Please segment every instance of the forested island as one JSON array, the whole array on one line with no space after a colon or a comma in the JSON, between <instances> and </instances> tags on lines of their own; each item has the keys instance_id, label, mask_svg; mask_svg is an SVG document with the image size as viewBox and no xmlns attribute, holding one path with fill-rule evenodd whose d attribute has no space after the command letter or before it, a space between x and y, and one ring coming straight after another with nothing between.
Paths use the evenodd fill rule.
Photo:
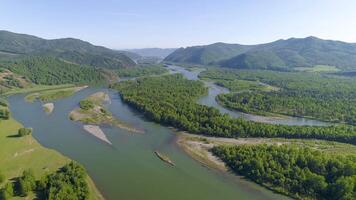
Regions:
<instances>
[{"instance_id":1,"label":"forested island","mask_svg":"<svg viewBox=\"0 0 356 200\"><path fill-rule=\"evenodd\" d=\"M223 137L274 137L297 138L311 138L338 141L347 143L356 144L356 132L352 126L348 126L342 125L326 127L300 126L275 125L252 122L241 119L234 119L225 114L221 114L216 108L209 107L202 105L196 103L197 98L207 93L207 88L199 81L193 81L185 79L181 74L144 78L132 81L128 81L119 83L114 86L120 93L124 101L144 113L147 118L179 129L188 131L192 133Z\"/></svg>"},{"instance_id":2,"label":"forested island","mask_svg":"<svg viewBox=\"0 0 356 200\"><path fill-rule=\"evenodd\" d=\"M333 76L327 74L300 72L283 72L251 70L210 69L201 73L199 77L211 79L228 88L233 92L226 94L222 94L217 97L218 101L226 107L248 113L267 115L271 113L281 114L293 116L313 118L331 122L338 122L352 124L356 124L356 104L355 100L356 94L354 88L356 88L356 80L349 78ZM250 88L241 88L240 81L246 81L261 82L275 87L277 89L268 90L264 89L263 85L258 88L251 86L247 86Z\"/></svg>"}]
</instances>

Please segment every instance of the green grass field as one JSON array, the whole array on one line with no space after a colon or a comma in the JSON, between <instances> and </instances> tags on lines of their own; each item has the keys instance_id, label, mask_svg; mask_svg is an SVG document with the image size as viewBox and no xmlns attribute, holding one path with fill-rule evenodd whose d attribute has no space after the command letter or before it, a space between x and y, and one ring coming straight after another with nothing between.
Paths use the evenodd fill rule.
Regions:
<instances>
[{"instance_id":1,"label":"green grass field","mask_svg":"<svg viewBox=\"0 0 356 200\"><path fill-rule=\"evenodd\" d=\"M36 85L26 88L21 88L11 89L11 90L4 93L3 95L5 96L9 96L14 94L25 93L37 92L41 91L57 89L63 88L74 87L74 85L72 84L63 84L61 85Z\"/></svg>"},{"instance_id":2,"label":"green grass field","mask_svg":"<svg viewBox=\"0 0 356 200\"><path fill-rule=\"evenodd\" d=\"M341 70L335 67L336 66L320 65L316 65L312 67L303 67L293 68L298 71L311 72L337 72Z\"/></svg>"},{"instance_id":3,"label":"green grass field","mask_svg":"<svg viewBox=\"0 0 356 200\"><path fill-rule=\"evenodd\" d=\"M279 88L270 85L264 84L263 84L257 81L241 80L240 79L230 80L210 79L204 78L203 80L216 82L215 83L218 85L227 88L232 92L251 91L275 91L279 89Z\"/></svg>"},{"instance_id":4,"label":"green grass field","mask_svg":"<svg viewBox=\"0 0 356 200\"><path fill-rule=\"evenodd\" d=\"M68 97L72 95L81 88L79 87L75 87L71 86L67 87L63 86L65 87L49 89L38 91L32 92L28 94L25 98L27 101L32 102L36 100L40 100L44 102L46 102L64 98Z\"/></svg>"},{"instance_id":5,"label":"green grass field","mask_svg":"<svg viewBox=\"0 0 356 200\"><path fill-rule=\"evenodd\" d=\"M5 176L7 180L20 176L25 169L31 168L34 172L37 178L38 178L44 175L55 171L70 161L70 159L53 150L48 149L40 145L32 136L18 137L11 137L17 134L18 129L22 127L22 125L13 119L0 121L0 170ZM90 178L88 178L88 183L90 187L91 199L103 199ZM33 199L34 195L32 194L25 198L13 198L16 199Z\"/></svg>"}]
</instances>

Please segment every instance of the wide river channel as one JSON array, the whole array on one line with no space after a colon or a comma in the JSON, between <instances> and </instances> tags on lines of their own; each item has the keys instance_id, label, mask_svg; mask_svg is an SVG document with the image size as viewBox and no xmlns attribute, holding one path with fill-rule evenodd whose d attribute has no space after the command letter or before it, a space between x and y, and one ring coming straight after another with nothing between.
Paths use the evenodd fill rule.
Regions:
<instances>
[{"instance_id":1,"label":"wide river channel","mask_svg":"<svg viewBox=\"0 0 356 200\"><path fill-rule=\"evenodd\" d=\"M177 133L171 129L152 122L146 121L141 114L132 109L122 102L117 91L101 88L87 88L68 98L55 101L55 108L53 113L48 115L43 111L41 102L30 103L25 101L23 94L10 96L8 99L13 116L26 127L32 127L34 131L33 135L44 146L54 149L84 165L92 179L107 200L196 200L200 199L209 200L245 200L289 199L281 195L276 194L242 178L229 173L225 173L207 168L189 157L176 143ZM78 106L78 102L82 99L97 91L106 91L109 95L112 101L106 105L115 117L133 126L145 130L144 134L134 133L116 127L102 126L102 129L112 143L112 146L105 143L83 130L82 124L70 121L68 117L69 112ZM208 82L210 84L209 95L200 99L199 103L216 107L220 110L236 117L245 117L245 115L224 109L215 102L215 97L219 92L226 92L226 90ZM280 123L304 125L303 124L323 125L321 122L311 120L288 118L288 123L284 121ZM176 66L170 66L171 71L181 73L190 79L197 79L198 72L191 72ZM172 167L163 162L153 153L155 149L168 156L177 166ZM280 122L271 120L274 124Z\"/></svg>"}]
</instances>

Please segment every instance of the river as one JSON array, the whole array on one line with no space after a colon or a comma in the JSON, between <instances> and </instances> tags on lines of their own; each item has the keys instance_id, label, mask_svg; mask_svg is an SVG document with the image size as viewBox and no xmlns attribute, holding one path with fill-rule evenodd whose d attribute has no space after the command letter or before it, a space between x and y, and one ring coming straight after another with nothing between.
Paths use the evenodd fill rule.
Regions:
<instances>
[{"instance_id":1,"label":"river","mask_svg":"<svg viewBox=\"0 0 356 200\"><path fill-rule=\"evenodd\" d=\"M268 123L273 124L294 125L305 126L303 125L316 126L323 126L330 125L330 123L320 121L316 120L297 117L284 116L282 117L269 117L250 114L245 113L232 110L226 108L220 105L216 100L216 95L223 94L231 92L226 88L219 86L212 82L203 81L208 88L209 88L208 95L200 98L197 102L201 104L217 108L220 112L228 114L232 117L241 118L241 117L247 120L258 122ZM178 66L171 65L167 65L167 68L173 73L180 73L184 75L187 79L194 80L199 80L198 75L202 70L196 70L190 71L182 67Z\"/></svg>"},{"instance_id":2,"label":"river","mask_svg":"<svg viewBox=\"0 0 356 200\"><path fill-rule=\"evenodd\" d=\"M111 90L99 88L87 88L66 99L54 101L55 109L51 115L47 115L43 110L40 102L29 103L24 100L24 95L15 95L8 98L13 116L25 126L34 128L33 136L44 146L54 149L71 158L83 164L99 189L107 199L140 200L166 199L175 200L195 200L200 199L211 200L222 199L226 200L239 199L244 200L263 199L287 199L286 197L273 193L253 183L232 175L209 169L189 157L175 143L177 133L173 130L155 123L147 121L138 113L122 102L117 92ZM146 133L142 134L133 133L116 127L105 126L101 127L113 145L108 145L90 134L84 131L81 124L68 120L68 113L77 106L80 100L97 91L103 91L108 92L111 98L111 103L106 106L117 118L136 127L144 129ZM169 156L176 166L172 167L163 162L154 155L155 149Z\"/></svg>"},{"instance_id":3,"label":"river","mask_svg":"<svg viewBox=\"0 0 356 200\"><path fill-rule=\"evenodd\" d=\"M127 200L155 200L159 199L180 200L195 200L199 199L210 200L222 199L227 200L239 199L246 200L288 199L287 197L274 193L255 184L232 174L206 168L183 152L176 144L177 133L171 129L152 122L146 121L141 114L132 109L122 102L117 92L103 88L87 88L67 98L53 102L55 106L52 115L47 115L43 110L40 102L29 103L24 100L24 94L14 95L8 98L13 116L25 126L34 128L33 135L41 144L49 148L54 149L71 158L83 164L99 189L107 199L112 200L122 199ZM108 145L90 134L84 131L81 124L68 119L69 112L78 106L78 102L82 99L97 91L103 91L108 93L111 99L111 103L105 106L119 119L140 129L146 130L144 134L133 133L116 127L104 126L100 127L113 145ZM206 105L213 106L224 112L240 117L245 115L239 115L222 107L215 102L216 95L227 90L210 83L206 83L209 87L209 95L201 98L199 102ZM172 167L163 162L153 153L155 149L168 156L177 166ZM191 72L179 67L174 67L170 70L182 73L189 79L197 79L198 72Z\"/></svg>"}]
</instances>

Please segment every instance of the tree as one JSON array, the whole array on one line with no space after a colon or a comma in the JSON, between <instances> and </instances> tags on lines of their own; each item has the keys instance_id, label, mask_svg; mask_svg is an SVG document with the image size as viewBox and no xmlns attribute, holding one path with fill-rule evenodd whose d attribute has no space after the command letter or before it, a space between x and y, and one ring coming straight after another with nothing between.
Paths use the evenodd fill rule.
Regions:
<instances>
[{"instance_id":1,"label":"tree","mask_svg":"<svg viewBox=\"0 0 356 200\"><path fill-rule=\"evenodd\" d=\"M10 181L8 184L7 182L2 190L1 188L0 195L0 199L2 200L6 200L11 198L12 196L13 198L14 192L13 185Z\"/></svg>"},{"instance_id":2,"label":"tree","mask_svg":"<svg viewBox=\"0 0 356 200\"><path fill-rule=\"evenodd\" d=\"M19 178L19 191L22 196L27 196L29 192L35 189L36 187L36 180L33 171L30 169L23 171L22 177Z\"/></svg>"},{"instance_id":3,"label":"tree","mask_svg":"<svg viewBox=\"0 0 356 200\"><path fill-rule=\"evenodd\" d=\"M25 136L32 134L32 129L30 128L20 128L18 131L18 136L22 137Z\"/></svg>"},{"instance_id":4,"label":"tree","mask_svg":"<svg viewBox=\"0 0 356 200\"><path fill-rule=\"evenodd\" d=\"M86 180L87 175L84 168L80 165L76 163L72 162L65 166L57 172L53 174L48 175L45 185L46 185L42 191L45 193L46 199L53 200L83 200L88 199L89 195L89 189Z\"/></svg>"},{"instance_id":5,"label":"tree","mask_svg":"<svg viewBox=\"0 0 356 200\"><path fill-rule=\"evenodd\" d=\"M330 196L334 199L347 200L351 200L356 198L356 193L354 192L353 192L356 188L356 175L355 175L351 177L340 177L335 183L331 185L330 190Z\"/></svg>"},{"instance_id":6,"label":"tree","mask_svg":"<svg viewBox=\"0 0 356 200\"><path fill-rule=\"evenodd\" d=\"M10 118L10 114L9 110L5 108L6 109L0 109L0 119L8 120Z\"/></svg>"},{"instance_id":7,"label":"tree","mask_svg":"<svg viewBox=\"0 0 356 200\"><path fill-rule=\"evenodd\" d=\"M79 103L80 108L84 110L88 110L94 108L94 103L92 101L85 99L83 101L82 99Z\"/></svg>"}]
</instances>

